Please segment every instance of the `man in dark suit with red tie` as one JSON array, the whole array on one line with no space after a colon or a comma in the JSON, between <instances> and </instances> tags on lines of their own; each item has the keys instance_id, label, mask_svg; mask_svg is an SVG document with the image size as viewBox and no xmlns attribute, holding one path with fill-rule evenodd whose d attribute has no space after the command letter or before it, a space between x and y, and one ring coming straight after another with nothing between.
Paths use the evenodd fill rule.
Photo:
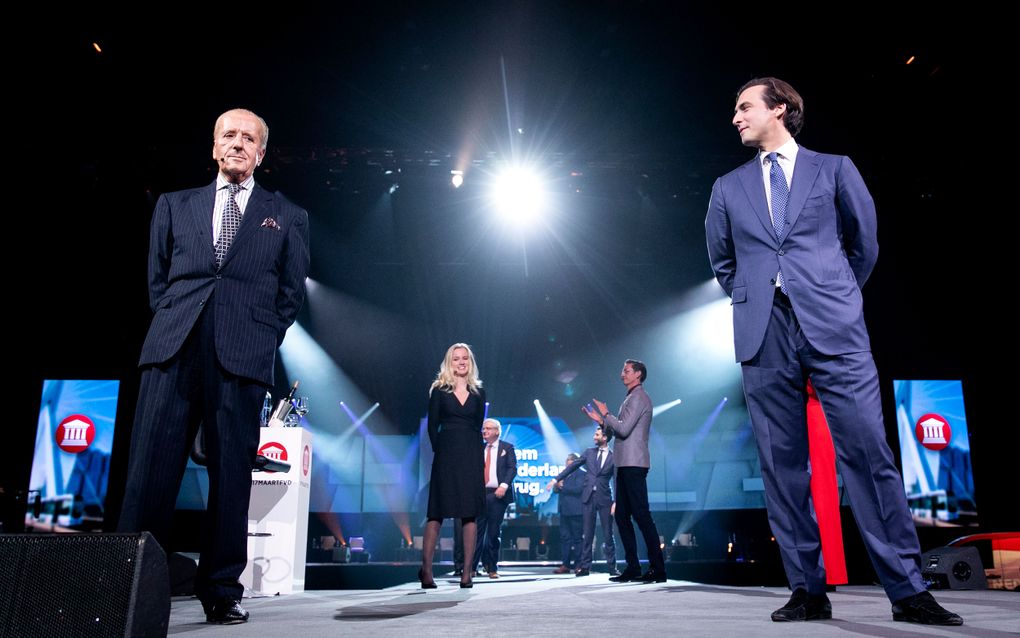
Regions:
<instances>
[{"instance_id":1,"label":"man in dark suit with red tie","mask_svg":"<svg viewBox=\"0 0 1020 638\"><path fill-rule=\"evenodd\" d=\"M249 615L239 604L244 587L237 581L247 562L247 518L251 484L250 473L259 443L259 414L266 391L272 387L275 353L303 303L309 259L308 214L278 193L268 192L256 184L252 174L265 156L269 130L264 120L249 110L235 109L221 114L214 127L212 155L219 168L215 182L203 187L164 194L158 199L151 225L148 273L150 304L154 314L140 357L141 383L133 431L126 492L119 527L121 531L150 531L163 546L168 542L176 497L191 447L200 423L204 433L209 479L209 498L202 537L204 542L194 588L211 623L225 624L245 623Z\"/></svg>"},{"instance_id":2,"label":"man in dark suit with red tie","mask_svg":"<svg viewBox=\"0 0 1020 638\"><path fill-rule=\"evenodd\" d=\"M499 578L498 567L501 528L506 510L514 499L514 491L513 482L517 474L517 461L514 445L499 439L501 432L501 424L498 420L490 418L483 422L482 434L484 442L482 450L485 470L484 478L486 491L483 515L477 519L477 542L471 569L476 570L480 560L490 579Z\"/></svg>"}]
</instances>

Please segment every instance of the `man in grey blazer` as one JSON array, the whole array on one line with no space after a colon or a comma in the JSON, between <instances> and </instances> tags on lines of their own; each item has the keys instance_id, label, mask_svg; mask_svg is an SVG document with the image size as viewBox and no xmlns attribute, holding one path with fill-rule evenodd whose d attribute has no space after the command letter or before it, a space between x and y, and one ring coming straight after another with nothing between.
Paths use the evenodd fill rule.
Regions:
<instances>
[{"instance_id":1,"label":"man in grey blazer","mask_svg":"<svg viewBox=\"0 0 1020 638\"><path fill-rule=\"evenodd\" d=\"M582 508L582 550L575 576L581 577L589 575L592 562L596 514L602 526L604 555L610 576L617 576L615 544L613 533L613 513L615 509L611 481L615 473L615 464L613 452L607 445L611 437L600 426L595 429L593 437L595 446L584 450L577 461L568 465L559 475L548 483L547 490L552 490L556 483L565 479L584 466L584 484L581 496Z\"/></svg>"},{"instance_id":2,"label":"man in grey blazer","mask_svg":"<svg viewBox=\"0 0 1020 638\"><path fill-rule=\"evenodd\" d=\"M751 161L718 179L713 187L706 223L709 256L718 281L732 300L736 360L741 363L745 396L758 446L768 514L793 594L788 604L772 614L773 621L800 621L832 618L820 553L819 529L809 506L808 438L806 428L806 383L809 377L827 416L848 497L877 573L891 602L894 620L927 624L960 625L963 619L941 608L925 589L920 574L920 548L895 462L886 441L878 379L864 320L861 289L876 263L878 251L876 206L860 174L849 157L817 153L797 145L794 139L803 124L803 100L791 85L774 77L750 80L739 92L732 121L744 145L758 150Z\"/></svg>"},{"instance_id":3,"label":"man in grey blazer","mask_svg":"<svg viewBox=\"0 0 1020 638\"><path fill-rule=\"evenodd\" d=\"M642 385L647 376L646 366L638 360L627 359L620 377L628 392L617 416L612 415L604 402L594 399L595 410L583 405L582 411L601 425L604 431L616 437L615 447L616 485L617 492L615 518L624 549L627 568L620 574L609 579L616 582L640 581L647 582L665 582L666 577L663 554L657 530L649 509L646 479L650 465L648 442L652 416L652 403ZM637 546L631 518L637 523L647 548L649 567L643 575L637 553Z\"/></svg>"},{"instance_id":4,"label":"man in grey blazer","mask_svg":"<svg viewBox=\"0 0 1020 638\"><path fill-rule=\"evenodd\" d=\"M249 615L239 604L244 587L237 581L247 562L247 524L252 465L259 445L259 414L267 389L272 387L276 351L303 303L309 258L308 213L276 193L268 192L256 184L252 174L265 156L269 130L264 120L248 110L236 109L221 114L214 126L212 156L219 169L215 181L207 186L164 194L158 199L151 224L148 276L150 303L154 315L142 349L140 390L133 429L126 490L119 526L121 532L150 531L162 546L168 543L176 498L197 429L202 424L209 475L209 497L195 589L210 622L220 624L246 623Z\"/></svg>"}]
</instances>

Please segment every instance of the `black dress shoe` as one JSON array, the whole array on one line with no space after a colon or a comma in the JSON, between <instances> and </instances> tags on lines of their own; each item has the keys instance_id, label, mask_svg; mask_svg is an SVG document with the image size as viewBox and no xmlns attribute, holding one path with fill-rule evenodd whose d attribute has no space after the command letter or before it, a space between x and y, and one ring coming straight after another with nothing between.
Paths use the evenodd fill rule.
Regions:
<instances>
[{"instance_id":1,"label":"black dress shoe","mask_svg":"<svg viewBox=\"0 0 1020 638\"><path fill-rule=\"evenodd\" d=\"M637 580L647 583L657 582L659 583L666 582L667 578L665 572L650 569L642 575Z\"/></svg>"},{"instance_id":2,"label":"black dress shoe","mask_svg":"<svg viewBox=\"0 0 1020 638\"><path fill-rule=\"evenodd\" d=\"M788 603L771 614L771 619L776 622L822 620L831 619L832 615L830 602L825 594L817 595L810 595L803 589L797 589L793 593Z\"/></svg>"},{"instance_id":3,"label":"black dress shoe","mask_svg":"<svg viewBox=\"0 0 1020 638\"><path fill-rule=\"evenodd\" d=\"M620 571L614 568L611 568L608 573L610 577L615 577L620 575Z\"/></svg>"},{"instance_id":4,"label":"black dress shoe","mask_svg":"<svg viewBox=\"0 0 1020 638\"><path fill-rule=\"evenodd\" d=\"M634 571L627 569L618 575L608 578L612 582L628 582L640 580L641 576L640 571Z\"/></svg>"},{"instance_id":5,"label":"black dress shoe","mask_svg":"<svg viewBox=\"0 0 1020 638\"><path fill-rule=\"evenodd\" d=\"M463 574L463 569L456 569L450 574L454 576L459 576Z\"/></svg>"},{"instance_id":6,"label":"black dress shoe","mask_svg":"<svg viewBox=\"0 0 1020 638\"><path fill-rule=\"evenodd\" d=\"M575 571L575 576L578 577L582 577L589 576L590 574L590 570L588 569L582 569L580 568Z\"/></svg>"},{"instance_id":7,"label":"black dress shoe","mask_svg":"<svg viewBox=\"0 0 1020 638\"><path fill-rule=\"evenodd\" d=\"M963 619L958 615L941 607L929 592L924 591L893 603L892 610L894 621L900 621L931 625L957 626L963 624Z\"/></svg>"},{"instance_id":8,"label":"black dress shoe","mask_svg":"<svg viewBox=\"0 0 1020 638\"><path fill-rule=\"evenodd\" d=\"M249 613L240 605L239 601L226 599L217 603L207 610L206 615L207 622L215 624L228 625L246 623L249 617Z\"/></svg>"}]
</instances>

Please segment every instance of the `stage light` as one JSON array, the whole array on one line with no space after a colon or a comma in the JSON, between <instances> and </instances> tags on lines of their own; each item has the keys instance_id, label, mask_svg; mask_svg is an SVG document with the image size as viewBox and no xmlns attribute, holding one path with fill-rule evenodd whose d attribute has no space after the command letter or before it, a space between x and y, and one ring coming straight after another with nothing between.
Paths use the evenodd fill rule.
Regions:
<instances>
[{"instance_id":1,"label":"stage light","mask_svg":"<svg viewBox=\"0 0 1020 638\"><path fill-rule=\"evenodd\" d=\"M676 399L670 402L653 407L653 417L657 416L662 413L682 403L682 399Z\"/></svg>"},{"instance_id":2,"label":"stage light","mask_svg":"<svg viewBox=\"0 0 1020 638\"><path fill-rule=\"evenodd\" d=\"M464 182L463 171L459 170L451 170L451 183L454 188L458 188L462 186Z\"/></svg>"},{"instance_id":3,"label":"stage light","mask_svg":"<svg viewBox=\"0 0 1020 638\"><path fill-rule=\"evenodd\" d=\"M533 172L521 167L512 167L497 176L493 188L491 199L495 208L502 218L520 225L526 224L538 216L544 209L546 197L539 177Z\"/></svg>"},{"instance_id":4,"label":"stage light","mask_svg":"<svg viewBox=\"0 0 1020 638\"><path fill-rule=\"evenodd\" d=\"M389 191L388 191L390 195L393 195L399 188L399 184L395 183L394 183L390 186Z\"/></svg>"},{"instance_id":5,"label":"stage light","mask_svg":"<svg viewBox=\"0 0 1020 638\"><path fill-rule=\"evenodd\" d=\"M537 399L533 402L538 416L542 435L546 443L548 453L554 459L564 459L571 451L573 446L573 442L568 442L564 435L557 430L556 426L543 407L539 400Z\"/></svg>"}]
</instances>

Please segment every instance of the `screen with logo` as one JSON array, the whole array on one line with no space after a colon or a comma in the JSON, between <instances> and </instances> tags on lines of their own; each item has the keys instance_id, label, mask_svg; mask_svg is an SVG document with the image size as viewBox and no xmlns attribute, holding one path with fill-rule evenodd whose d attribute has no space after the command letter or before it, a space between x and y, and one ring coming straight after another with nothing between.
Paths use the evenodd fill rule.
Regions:
<instances>
[{"instance_id":1,"label":"screen with logo","mask_svg":"<svg viewBox=\"0 0 1020 638\"><path fill-rule=\"evenodd\" d=\"M976 526L978 520L968 432L964 403L962 382L958 380L895 380L894 391L904 484L909 507L916 525L921 526Z\"/></svg>"},{"instance_id":2,"label":"screen with logo","mask_svg":"<svg viewBox=\"0 0 1020 638\"><path fill-rule=\"evenodd\" d=\"M101 528L103 523L119 389L119 380L46 380L43 384L32 469L29 486L30 494L26 522L29 527L58 531L62 528L86 530Z\"/></svg>"}]
</instances>

